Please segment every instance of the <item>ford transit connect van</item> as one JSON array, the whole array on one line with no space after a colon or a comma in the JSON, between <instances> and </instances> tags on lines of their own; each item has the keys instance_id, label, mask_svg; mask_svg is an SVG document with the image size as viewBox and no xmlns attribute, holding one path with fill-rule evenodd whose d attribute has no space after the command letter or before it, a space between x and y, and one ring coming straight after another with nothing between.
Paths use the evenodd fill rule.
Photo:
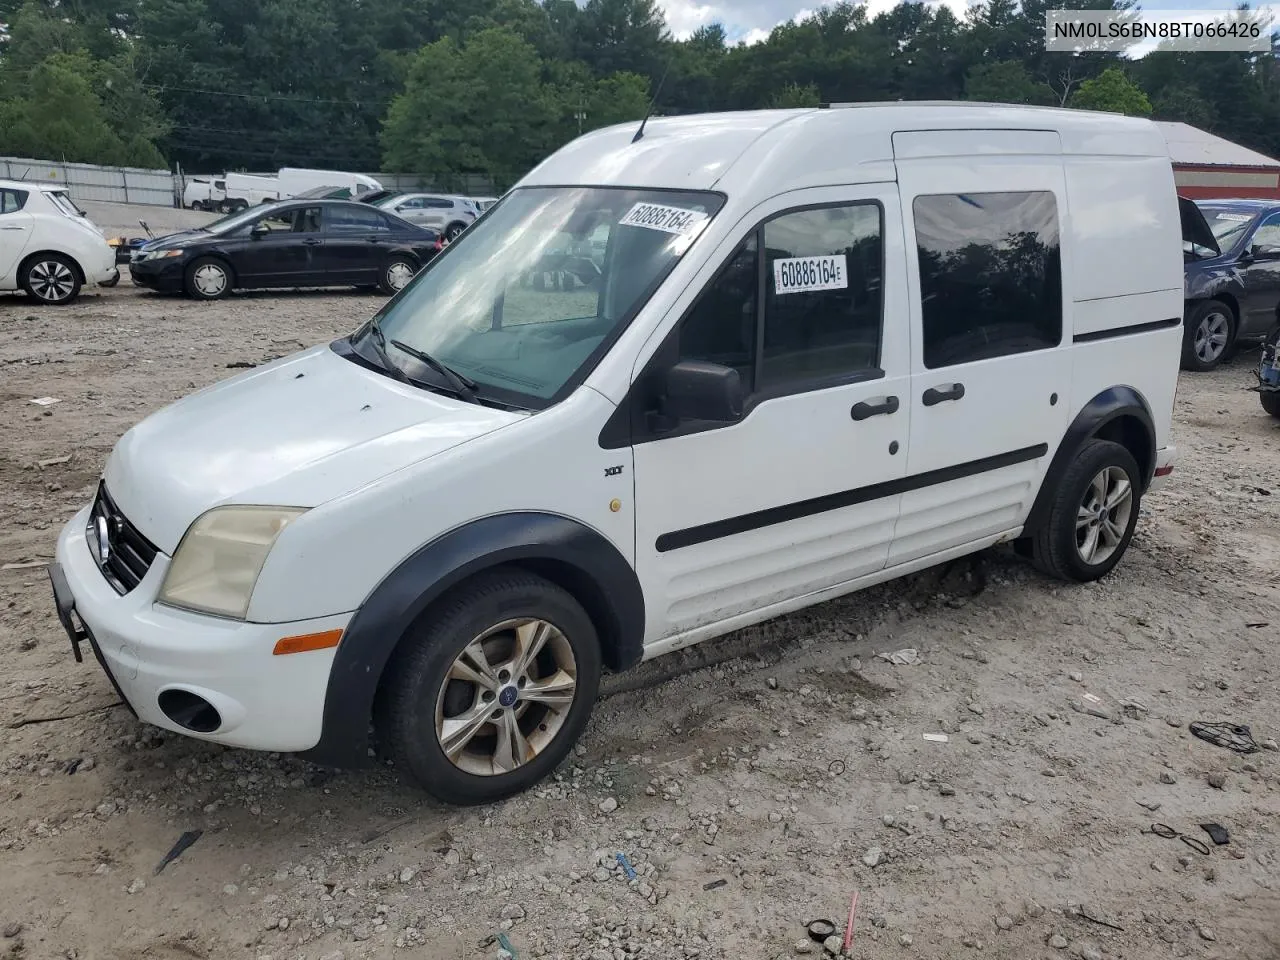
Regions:
<instances>
[{"instance_id":1,"label":"ford transit connect van","mask_svg":"<svg viewBox=\"0 0 1280 960\"><path fill-rule=\"evenodd\" d=\"M51 573L59 613L77 650L87 644L142 721L226 745L301 753L327 765L361 765L380 748L408 778L450 803L487 802L534 784L560 762L586 724L602 673L1008 540L1053 576L1082 583L1106 575L1127 551L1143 500L1174 468L1170 426L1183 332L1179 210L1164 139L1150 122L1102 114L967 104L893 104L656 119L584 135L546 160L366 323L349 335L219 383L143 420L117 443L94 500L63 529Z\"/></svg>"}]
</instances>

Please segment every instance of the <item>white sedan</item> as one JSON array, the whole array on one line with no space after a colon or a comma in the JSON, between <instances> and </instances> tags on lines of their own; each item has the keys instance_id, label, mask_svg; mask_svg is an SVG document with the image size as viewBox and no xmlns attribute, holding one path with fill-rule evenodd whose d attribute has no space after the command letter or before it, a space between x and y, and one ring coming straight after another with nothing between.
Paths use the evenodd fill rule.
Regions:
<instances>
[{"instance_id":1,"label":"white sedan","mask_svg":"<svg viewBox=\"0 0 1280 960\"><path fill-rule=\"evenodd\" d=\"M38 303L58 305L72 302L85 287L114 285L120 279L115 253L102 234L71 201L64 188L22 181L0 180L0 291L21 290Z\"/></svg>"}]
</instances>

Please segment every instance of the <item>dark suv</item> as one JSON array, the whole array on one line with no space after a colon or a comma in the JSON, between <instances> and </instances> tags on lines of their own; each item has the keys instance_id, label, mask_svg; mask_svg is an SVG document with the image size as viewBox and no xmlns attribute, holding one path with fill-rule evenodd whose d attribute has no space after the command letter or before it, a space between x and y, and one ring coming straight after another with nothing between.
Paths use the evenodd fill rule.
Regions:
<instances>
[{"instance_id":1,"label":"dark suv","mask_svg":"<svg viewBox=\"0 0 1280 960\"><path fill-rule=\"evenodd\" d=\"M1207 200L1195 202L1179 197L1183 220L1185 327L1182 366L1186 370L1207 371L1217 366L1237 341L1263 339L1280 321L1280 200Z\"/></svg>"}]
</instances>

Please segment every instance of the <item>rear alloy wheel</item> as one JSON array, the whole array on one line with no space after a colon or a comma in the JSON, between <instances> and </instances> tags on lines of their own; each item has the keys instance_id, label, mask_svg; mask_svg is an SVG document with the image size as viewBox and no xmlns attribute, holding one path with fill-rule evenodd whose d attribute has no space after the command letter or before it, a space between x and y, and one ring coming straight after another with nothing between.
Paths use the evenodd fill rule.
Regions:
<instances>
[{"instance_id":1,"label":"rear alloy wheel","mask_svg":"<svg viewBox=\"0 0 1280 960\"><path fill-rule=\"evenodd\" d=\"M592 622L572 596L543 578L515 570L496 571L473 581L431 616L420 636L409 638L385 672L388 681L379 702L377 725L380 740L388 749L398 772L444 802L459 804L488 803L525 789L549 774L569 752L588 720L602 670L599 643Z\"/></svg>"},{"instance_id":2,"label":"rear alloy wheel","mask_svg":"<svg viewBox=\"0 0 1280 960\"><path fill-rule=\"evenodd\" d=\"M1200 304L1193 310L1186 324L1182 356L1182 365L1184 369L1197 372L1207 372L1218 366L1226 356L1234 340L1235 320L1230 308L1220 301L1210 300Z\"/></svg>"},{"instance_id":3,"label":"rear alloy wheel","mask_svg":"<svg viewBox=\"0 0 1280 960\"><path fill-rule=\"evenodd\" d=\"M465 231L467 225L460 222L456 222L449 225L445 233L445 240L452 242Z\"/></svg>"},{"instance_id":4,"label":"rear alloy wheel","mask_svg":"<svg viewBox=\"0 0 1280 960\"><path fill-rule=\"evenodd\" d=\"M185 287L188 294L195 299L214 300L224 298L231 290L231 276L229 267L221 260L211 257L197 259L188 267L185 277Z\"/></svg>"},{"instance_id":5,"label":"rear alloy wheel","mask_svg":"<svg viewBox=\"0 0 1280 960\"><path fill-rule=\"evenodd\" d=\"M413 279L417 272L417 265L406 257L395 257L387 263L383 271L379 289L388 296L396 294L406 286Z\"/></svg>"},{"instance_id":6,"label":"rear alloy wheel","mask_svg":"<svg viewBox=\"0 0 1280 960\"><path fill-rule=\"evenodd\" d=\"M20 281L23 288L27 294L41 303L49 305L62 305L72 302L80 292L81 283L75 264L67 257L53 253L39 255L31 259L24 267Z\"/></svg>"},{"instance_id":7,"label":"rear alloy wheel","mask_svg":"<svg viewBox=\"0 0 1280 960\"><path fill-rule=\"evenodd\" d=\"M1118 443L1095 438L1086 442L1061 478L1046 523L1031 539L1031 550L1036 566L1049 575L1068 581L1087 582L1102 578L1118 564L1131 542L1140 509L1141 475L1136 462L1128 449Z\"/></svg>"}]
</instances>

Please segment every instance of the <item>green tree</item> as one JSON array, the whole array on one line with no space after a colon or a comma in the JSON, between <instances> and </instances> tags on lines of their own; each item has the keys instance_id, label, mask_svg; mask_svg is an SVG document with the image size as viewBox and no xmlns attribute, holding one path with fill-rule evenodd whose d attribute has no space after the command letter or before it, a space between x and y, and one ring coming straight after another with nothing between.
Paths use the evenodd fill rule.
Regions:
<instances>
[{"instance_id":1,"label":"green tree","mask_svg":"<svg viewBox=\"0 0 1280 960\"><path fill-rule=\"evenodd\" d=\"M789 83L771 95L767 104L770 108L785 108L816 107L820 105L820 95L816 86L812 83L801 86L795 83Z\"/></svg>"},{"instance_id":2,"label":"green tree","mask_svg":"<svg viewBox=\"0 0 1280 960\"><path fill-rule=\"evenodd\" d=\"M164 159L151 141L139 130L121 133L110 122L110 114L97 95L94 82L99 73L98 64L86 53L55 53L33 68L18 87L20 95L0 101L0 152L44 159L154 167L165 166Z\"/></svg>"},{"instance_id":3,"label":"green tree","mask_svg":"<svg viewBox=\"0 0 1280 960\"><path fill-rule=\"evenodd\" d=\"M508 181L526 171L545 155L555 111L542 79L542 65L535 49L509 28L491 28L474 35L464 46L448 38L425 46L412 63L404 93L392 100L382 134L386 163L393 169L438 174L483 173L498 181Z\"/></svg>"},{"instance_id":4,"label":"green tree","mask_svg":"<svg viewBox=\"0 0 1280 960\"><path fill-rule=\"evenodd\" d=\"M1150 116L1153 108L1145 92L1118 67L1110 67L1094 78L1083 82L1069 101L1073 108L1116 112L1134 116Z\"/></svg>"},{"instance_id":5,"label":"green tree","mask_svg":"<svg viewBox=\"0 0 1280 960\"><path fill-rule=\"evenodd\" d=\"M975 101L1010 103L1034 105L1046 105L1055 103L1054 93L1047 85L1032 78L1022 63L1015 61L1000 61L995 63L974 65L964 77L965 99Z\"/></svg>"},{"instance_id":6,"label":"green tree","mask_svg":"<svg viewBox=\"0 0 1280 960\"><path fill-rule=\"evenodd\" d=\"M1161 89L1153 99L1153 115L1156 119L1184 122L1200 128L1207 128L1213 124L1213 108L1194 85L1180 83L1174 83Z\"/></svg>"}]
</instances>

